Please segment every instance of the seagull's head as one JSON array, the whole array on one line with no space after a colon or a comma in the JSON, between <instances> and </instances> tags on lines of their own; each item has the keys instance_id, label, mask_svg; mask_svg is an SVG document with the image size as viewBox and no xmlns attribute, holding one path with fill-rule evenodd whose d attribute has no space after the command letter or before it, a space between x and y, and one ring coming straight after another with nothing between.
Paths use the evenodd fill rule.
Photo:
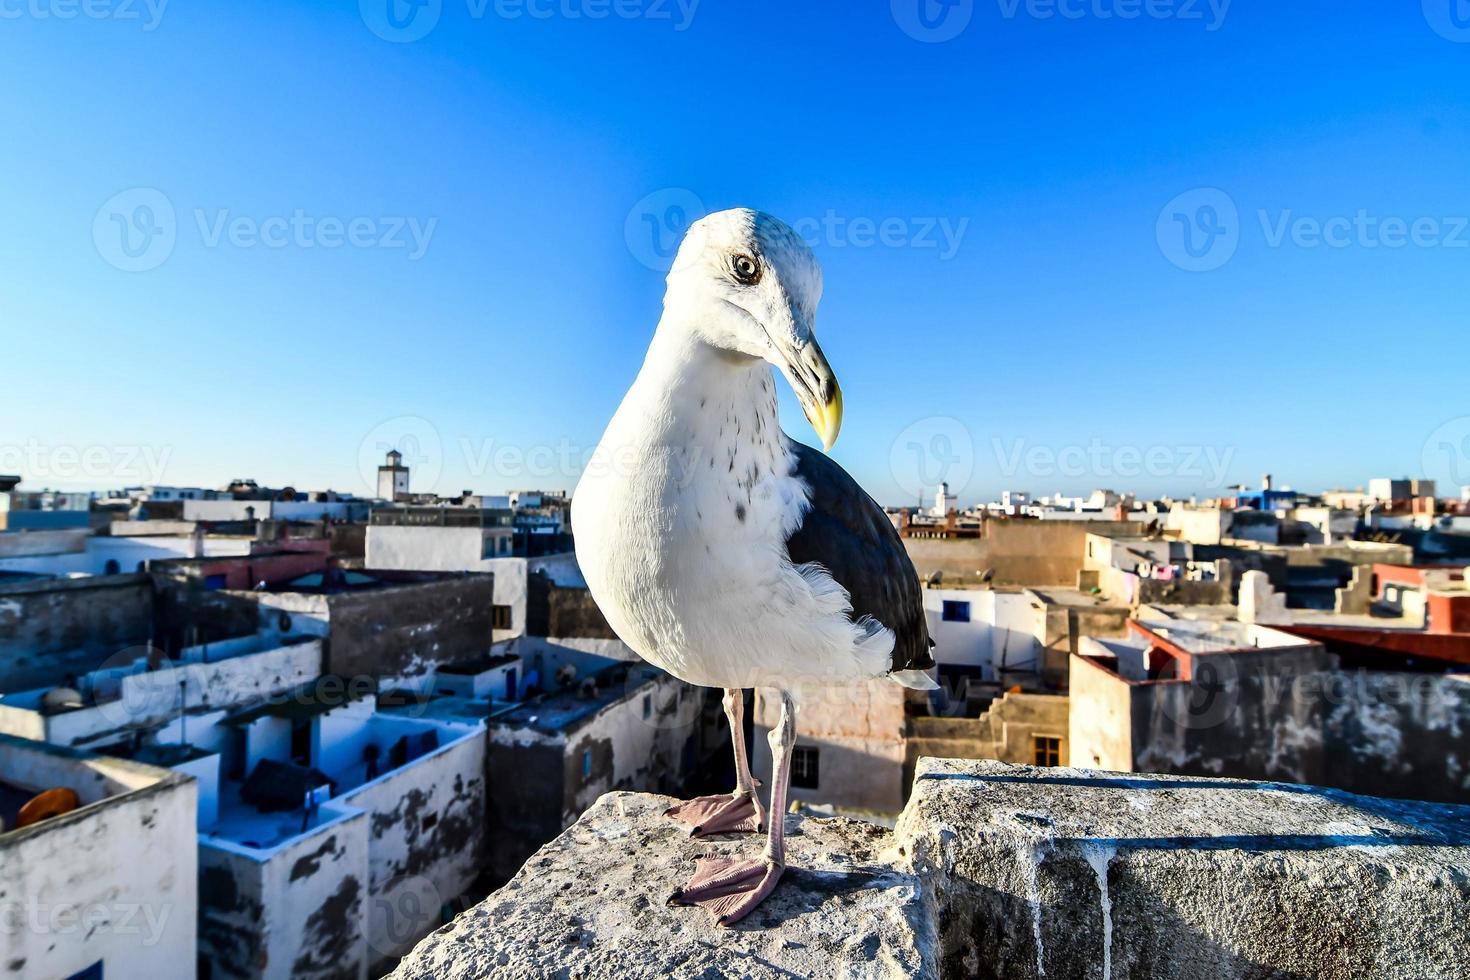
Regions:
<instances>
[{"instance_id":1,"label":"seagull's head","mask_svg":"<svg viewBox=\"0 0 1470 980\"><path fill-rule=\"evenodd\" d=\"M831 448L840 430L843 408L842 392L814 334L815 311L822 292L822 273L814 253L794 230L775 217L749 209L734 209L711 214L690 225L667 279L665 307L707 344L738 359L762 359L777 367L790 383L806 416L827 450Z\"/></svg>"}]
</instances>

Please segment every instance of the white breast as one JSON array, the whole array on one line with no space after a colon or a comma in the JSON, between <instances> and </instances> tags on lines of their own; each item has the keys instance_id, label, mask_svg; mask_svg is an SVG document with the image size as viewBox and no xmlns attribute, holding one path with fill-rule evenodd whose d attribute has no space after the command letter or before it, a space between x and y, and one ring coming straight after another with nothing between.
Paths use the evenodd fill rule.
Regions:
<instances>
[{"instance_id":1,"label":"white breast","mask_svg":"<svg viewBox=\"0 0 1470 980\"><path fill-rule=\"evenodd\" d=\"M615 631L639 655L690 683L720 687L789 686L806 677L816 681L874 676L887 671L892 634L872 635L850 624L847 593L820 569L796 569L788 562L784 543L806 508L806 487L792 475L792 462L777 421L774 380L764 363L733 367L727 359L683 350L678 364L651 356L613 419L574 494L572 522L579 563L593 595Z\"/></svg>"}]
</instances>

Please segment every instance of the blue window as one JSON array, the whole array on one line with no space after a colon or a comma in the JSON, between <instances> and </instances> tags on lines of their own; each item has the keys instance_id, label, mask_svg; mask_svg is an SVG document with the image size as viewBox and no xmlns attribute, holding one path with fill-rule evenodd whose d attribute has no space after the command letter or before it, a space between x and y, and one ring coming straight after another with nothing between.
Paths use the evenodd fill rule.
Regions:
<instances>
[{"instance_id":1,"label":"blue window","mask_svg":"<svg viewBox=\"0 0 1470 980\"><path fill-rule=\"evenodd\" d=\"M971 604L967 601L956 601L944 600L942 606L942 620L954 622L971 622Z\"/></svg>"},{"instance_id":2,"label":"blue window","mask_svg":"<svg viewBox=\"0 0 1470 980\"><path fill-rule=\"evenodd\" d=\"M592 753L590 749L584 751L582 755L582 767L584 779L590 778L592 771Z\"/></svg>"}]
</instances>

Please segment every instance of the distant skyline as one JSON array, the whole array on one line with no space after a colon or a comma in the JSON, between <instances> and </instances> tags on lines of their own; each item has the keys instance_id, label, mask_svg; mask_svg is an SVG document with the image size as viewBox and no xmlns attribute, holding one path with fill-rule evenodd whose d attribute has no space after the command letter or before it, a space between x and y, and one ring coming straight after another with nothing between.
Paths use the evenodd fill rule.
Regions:
<instances>
[{"instance_id":1,"label":"distant skyline","mask_svg":"<svg viewBox=\"0 0 1470 980\"><path fill-rule=\"evenodd\" d=\"M905 504L946 475L966 505L1006 490L1209 495L1268 473L1301 490L1360 486L1373 476L1431 476L1445 495L1470 482L1470 407L1463 354L1470 247L1470 104L1464 97L1470 38L1449 0L1372 7L1346 16L1339 4L1226 2L1132 5L1110 0L892 0L844 10L722 0L372 0L215 6L39 0L5 8L0 203L0 328L6 371L0 472L19 472L28 488L96 489L148 482L216 487L233 478L371 494L365 475L393 442L417 460L416 490L568 489L636 371L660 311L662 266L691 216L739 203L780 215L810 239L826 273L816 330L846 393L847 421L833 454L883 504ZM814 441L784 385L781 414L794 438Z\"/></svg>"}]
</instances>

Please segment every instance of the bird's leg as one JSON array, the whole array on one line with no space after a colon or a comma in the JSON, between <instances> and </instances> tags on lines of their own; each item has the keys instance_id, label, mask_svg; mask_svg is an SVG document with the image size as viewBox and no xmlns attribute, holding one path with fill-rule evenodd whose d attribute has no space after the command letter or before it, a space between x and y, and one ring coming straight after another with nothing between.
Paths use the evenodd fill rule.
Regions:
<instances>
[{"instance_id":1,"label":"bird's leg","mask_svg":"<svg viewBox=\"0 0 1470 980\"><path fill-rule=\"evenodd\" d=\"M790 781L790 769L795 727L795 705L789 695L782 691L782 709L780 721L769 735L775 771L771 794L769 835L764 853L760 859L743 859L709 856L698 859L694 876L686 886L675 891L669 898L670 903L699 905L708 909L716 916L719 926L729 926L743 918L771 893L785 868L784 825L786 798Z\"/></svg>"},{"instance_id":2,"label":"bird's leg","mask_svg":"<svg viewBox=\"0 0 1470 980\"><path fill-rule=\"evenodd\" d=\"M737 786L733 793L700 797L671 806L665 813L691 825L691 836L697 837L718 834L759 832L765 826L765 815L756 790L758 784L751 773L747 756L743 723L744 702L742 689L731 688L725 690L722 702L730 727L735 760Z\"/></svg>"}]
</instances>

